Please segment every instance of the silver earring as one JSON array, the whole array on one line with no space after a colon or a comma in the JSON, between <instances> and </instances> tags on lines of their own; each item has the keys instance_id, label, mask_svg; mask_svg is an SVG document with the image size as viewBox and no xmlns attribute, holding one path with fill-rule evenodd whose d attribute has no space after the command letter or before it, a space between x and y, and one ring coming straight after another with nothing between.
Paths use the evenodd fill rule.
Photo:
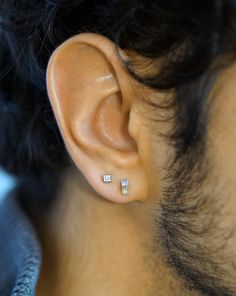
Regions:
<instances>
[{"instance_id":1,"label":"silver earring","mask_svg":"<svg viewBox=\"0 0 236 296\"><path fill-rule=\"evenodd\" d=\"M127 179L121 179L120 182L121 194L127 196L129 193L129 180Z\"/></svg>"},{"instance_id":2,"label":"silver earring","mask_svg":"<svg viewBox=\"0 0 236 296\"><path fill-rule=\"evenodd\" d=\"M112 175L108 174L104 174L106 175L103 175L103 182L106 183L111 183L112 181Z\"/></svg>"}]
</instances>

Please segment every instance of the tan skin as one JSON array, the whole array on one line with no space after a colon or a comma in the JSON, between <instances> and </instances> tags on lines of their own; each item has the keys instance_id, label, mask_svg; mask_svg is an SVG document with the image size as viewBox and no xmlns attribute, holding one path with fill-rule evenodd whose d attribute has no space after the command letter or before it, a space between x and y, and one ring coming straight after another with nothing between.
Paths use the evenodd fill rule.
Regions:
<instances>
[{"instance_id":1,"label":"tan skin","mask_svg":"<svg viewBox=\"0 0 236 296\"><path fill-rule=\"evenodd\" d=\"M159 100L166 99L164 94L150 92L139 85L126 72L123 64L118 57L114 44L106 38L96 34L84 33L69 39L56 50L50 60L47 73L47 84L50 101L63 138L73 164L65 173L63 189L52 209L43 215L41 220L36 223L42 244L43 254L43 264L37 288L37 296L55 295L60 296L139 296L198 295L194 291L189 292L175 272L166 265L161 246L153 243L156 237L153 220L153 210L157 211L162 198L163 178L163 170L173 152L159 133L168 130L169 126L150 120L153 109L143 102L142 96L147 93ZM235 167L236 157L231 163L236 140L230 136L230 127L236 124L236 117L226 110L236 110L236 104L232 94L235 90L235 84L230 82L236 75L234 68L227 75L227 83L222 86L219 82L216 92L220 94L227 92L229 97L225 111L221 113L221 96L217 102L211 118L217 118L217 125L211 120L213 126L209 135L209 144L213 154L226 169L225 170L235 185L236 173ZM130 183L130 192L128 196L121 196L119 182L121 178L128 178ZM106 184L102 182L102 176L109 173L114 177L112 183ZM229 207L236 212L236 202L232 200ZM223 153L221 142L228 149L227 154ZM232 223L228 215L222 223Z\"/></svg>"}]
</instances>

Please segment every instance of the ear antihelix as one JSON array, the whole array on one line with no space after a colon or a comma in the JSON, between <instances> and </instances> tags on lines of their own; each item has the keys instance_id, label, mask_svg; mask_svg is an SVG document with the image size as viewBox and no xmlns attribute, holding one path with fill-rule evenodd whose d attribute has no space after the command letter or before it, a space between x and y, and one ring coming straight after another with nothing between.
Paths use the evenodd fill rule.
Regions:
<instances>
[{"instance_id":1,"label":"ear antihelix","mask_svg":"<svg viewBox=\"0 0 236 296\"><path fill-rule=\"evenodd\" d=\"M136 146L134 141L128 132L128 122L129 118L127 112L123 112L121 105L120 93L118 92L104 99L100 104L97 111L95 122L95 130L97 134L104 143L109 146L120 151L134 151Z\"/></svg>"}]
</instances>

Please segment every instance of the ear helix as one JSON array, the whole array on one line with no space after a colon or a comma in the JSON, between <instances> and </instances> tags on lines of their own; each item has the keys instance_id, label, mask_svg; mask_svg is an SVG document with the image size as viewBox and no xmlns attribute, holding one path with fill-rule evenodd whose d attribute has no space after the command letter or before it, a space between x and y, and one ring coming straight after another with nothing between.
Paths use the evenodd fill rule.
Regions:
<instances>
[{"instance_id":1,"label":"ear helix","mask_svg":"<svg viewBox=\"0 0 236 296\"><path fill-rule=\"evenodd\" d=\"M120 187L121 195L125 196L129 195L129 180L124 178L123 177L120 181ZM107 174L103 175L102 179L104 183L111 183L112 181L112 175L110 174Z\"/></svg>"}]
</instances>

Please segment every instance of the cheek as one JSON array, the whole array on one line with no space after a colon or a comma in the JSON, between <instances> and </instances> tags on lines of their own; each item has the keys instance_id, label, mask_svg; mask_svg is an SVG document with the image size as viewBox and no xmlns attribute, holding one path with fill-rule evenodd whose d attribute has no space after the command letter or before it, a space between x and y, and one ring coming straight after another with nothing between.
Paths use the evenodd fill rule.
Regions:
<instances>
[{"instance_id":1,"label":"cheek","mask_svg":"<svg viewBox=\"0 0 236 296\"><path fill-rule=\"evenodd\" d=\"M211 181L219 193L222 197L221 203L224 205L222 212L222 227L236 227L236 115L236 85L235 83L236 71L235 66L226 72L220 80L216 88L214 99L212 102L208 132L207 150L214 169L212 173L213 175Z\"/></svg>"},{"instance_id":2,"label":"cheek","mask_svg":"<svg viewBox=\"0 0 236 296\"><path fill-rule=\"evenodd\" d=\"M163 196L163 191L169 186L169 181L166 175L167 173L167 169L174 156L174 152L173 148L169 145L167 145L165 137L163 137L157 133L152 135L150 139L147 157L148 161L147 162L150 174L150 200L158 203L162 200ZM156 122L156 130L160 131L161 129Z\"/></svg>"}]
</instances>

